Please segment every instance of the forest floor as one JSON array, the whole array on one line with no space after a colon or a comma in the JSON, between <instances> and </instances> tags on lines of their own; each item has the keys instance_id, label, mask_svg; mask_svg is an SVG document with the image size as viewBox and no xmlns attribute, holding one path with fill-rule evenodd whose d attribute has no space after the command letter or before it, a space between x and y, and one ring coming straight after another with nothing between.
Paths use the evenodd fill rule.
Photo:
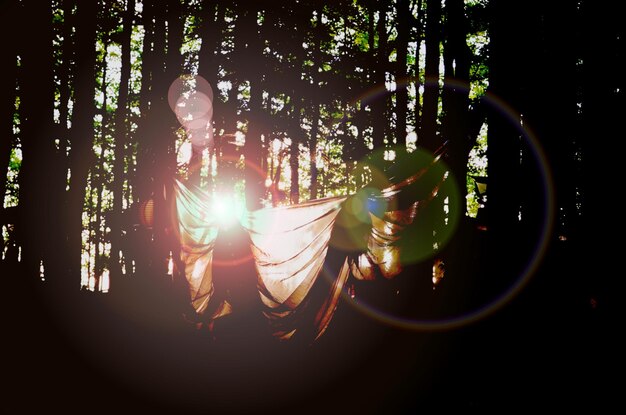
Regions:
<instances>
[{"instance_id":1,"label":"forest floor","mask_svg":"<svg viewBox=\"0 0 626 415\"><path fill-rule=\"evenodd\" d=\"M290 410L299 413L338 412L381 413L415 413L425 409L467 409L509 411L516 409L558 409L585 408L596 411L607 407L614 397L608 375L616 370L614 337L618 328L609 324L613 314L604 293L586 285L580 264L573 261L579 253L565 243L555 242L528 285L505 306L484 319L447 330L406 330L374 319L343 301L326 333L310 348L277 343L255 335L253 330L228 335L221 342L183 322L170 308L162 292L138 291L127 297L81 293L61 303L42 292L5 291L4 364L3 376L10 386L3 391L3 406L23 413L38 408L128 413L134 411L165 413L228 413ZM234 322L244 327L252 322Z\"/></svg>"}]
</instances>

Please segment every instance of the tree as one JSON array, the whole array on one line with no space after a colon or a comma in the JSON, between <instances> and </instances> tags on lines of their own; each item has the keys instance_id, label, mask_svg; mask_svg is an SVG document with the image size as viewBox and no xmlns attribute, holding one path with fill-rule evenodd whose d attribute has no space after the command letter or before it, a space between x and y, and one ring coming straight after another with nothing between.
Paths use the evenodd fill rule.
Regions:
<instances>
[{"instance_id":1,"label":"tree","mask_svg":"<svg viewBox=\"0 0 626 415\"><path fill-rule=\"evenodd\" d=\"M21 62L22 72L20 78L20 118L21 132L20 141L22 146L23 158L19 179L20 188L19 195L19 207L21 215L18 225L20 243L23 249L22 260L23 273L34 281L40 278L39 268L46 255L45 236L50 221L47 217L48 211L41 208L44 190L48 188L50 176L46 171L51 164L54 151L52 137L49 136L53 123L53 102L54 95L52 51L52 44L47 42L42 46L37 37L28 37L21 52ZM24 27L38 27L43 39L52 39L52 12L51 5L37 2L24 4L20 15L24 20Z\"/></svg>"},{"instance_id":2,"label":"tree","mask_svg":"<svg viewBox=\"0 0 626 415\"><path fill-rule=\"evenodd\" d=\"M397 145L402 149L406 149L407 124L408 102L407 80L408 74L407 62L408 52L408 45L410 37L410 29L412 17L410 7L409 0L396 0L396 15L398 35L396 41L397 56L396 69L396 115L397 119L396 124L396 134Z\"/></svg>"},{"instance_id":3,"label":"tree","mask_svg":"<svg viewBox=\"0 0 626 415\"><path fill-rule=\"evenodd\" d=\"M120 254L121 248L121 221L123 206L125 174L124 172L126 163L125 150L128 141L127 132L128 95L131 70L130 58L131 54L131 37L135 11L135 0L128 0L123 19L123 27L120 38L120 45L122 50L120 74L120 83L114 122L115 126L115 156L113 172L113 211L117 220L111 224L111 277L115 279L121 276Z\"/></svg>"},{"instance_id":4,"label":"tree","mask_svg":"<svg viewBox=\"0 0 626 415\"><path fill-rule=\"evenodd\" d=\"M441 34L441 2L432 0L427 2L426 9L426 17L425 38L426 50L424 74L425 78L422 113L418 138L418 144L422 147L431 151L435 151L439 145L440 141L437 136L438 125L439 91L439 69Z\"/></svg>"},{"instance_id":5,"label":"tree","mask_svg":"<svg viewBox=\"0 0 626 415\"><path fill-rule=\"evenodd\" d=\"M68 199L68 220L67 229L68 235L69 279L76 284L80 281L82 244L82 214L86 193L88 172L94 161L93 145L94 139L93 119L95 114L94 96L96 85L96 52L94 46L96 42L98 3L85 2L77 4L76 25L77 38L76 42L77 56L77 64L80 68L75 79L75 98L72 119L70 166L71 175Z\"/></svg>"},{"instance_id":6,"label":"tree","mask_svg":"<svg viewBox=\"0 0 626 415\"><path fill-rule=\"evenodd\" d=\"M451 201L465 212L465 203L464 192L466 185L467 168L469 152L475 143L477 131L472 135L469 128L469 92L471 53L467 44L468 26L465 19L464 4L463 0L447 0L446 7L444 61L445 74L444 79L443 106L442 133L444 140L448 140L449 163L453 173L453 178L463 200Z\"/></svg>"}]
</instances>

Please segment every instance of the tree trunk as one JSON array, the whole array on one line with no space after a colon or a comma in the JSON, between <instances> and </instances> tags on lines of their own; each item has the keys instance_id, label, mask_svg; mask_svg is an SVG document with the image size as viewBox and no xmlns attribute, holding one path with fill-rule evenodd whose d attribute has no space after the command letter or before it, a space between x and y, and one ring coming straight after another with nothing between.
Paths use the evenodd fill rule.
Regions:
<instances>
[{"instance_id":1,"label":"tree trunk","mask_svg":"<svg viewBox=\"0 0 626 415\"><path fill-rule=\"evenodd\" d=\"M258 68L262 59L262 43L259 37L257 20L258 6L255 5L247 10L244 22L248 36L247 55L251 61L256 63L253 68L246 72L246 76L250 83L250 97L248 123L244 149L245 164L244 169L246 204L248 210L255 210L260 208L264 190L264 178L260 173L262 149L261 132L262 97L261 74Z\"/></svg>"},{"instance_id":2,"label":"tree trunk","mask_svg":"<svg viewBox=\"0 0 626 415\"><path fill-rule=\"evenodd\" d=\"M415 62L413 68L413 72L415 91L414 120L414 130L417 135L421 128L421 111L422 107L420 87L421 83L420 65L421 45L423 34L423 13L422 0L418 0L417 5L417 17L414 23L417 25L416 46Z\"/></svg>"},{"instance_id":3,"label":"tree trunk","mask_svg":"<svg viewBox=\"0 0 626 415\"><path fill-rule=\"evenodd\" d=\"M113 282L121 276L121 221L123 206L125 176L124 171L126 162L125 157L125 148L127 141L127 122L128 102L129 82L131 71L130 50L132 29L134 16L135 0L129 0L124 17L121 45L121 56L120 83L117 102L117 108L115 114L115 141L112 192L113 196L113 212L115 219L110 225L111 246L110 277Z\"/></svg>"},{"instance_id":4,"label":"tree trunk","mask_svg":"<svg viewBox=\"0 0 626 415\"><path fill-rule=\"evenodd\" d=\"M520 125L519 112L520 92L519 85L524 76L520 69L525 59L519 52L521 47L519 34L525 30L518 21L518 9L510 7L510 1L496 0L490 4L490 79L489 92L514 109L510 117L503 116L500 108L490 104L488 111L488 161L489 192L487 208L489 233L494 256L499 261L494 261L494 271L498 266L507 267L514 274L516 258L510 248L515 241L520 205L519 195L520 191Z\"/></svg>"},{"instance_id":5,"label":"tree trunk","mask_svg":"<svg viewBox=\"0 0 626 415\"><path fill-rule=\"evenodd\" d=\"M407 61L411 13L409 0L397 0L396 4L397 18L397 29L398 33L396 50L397 50L396 77L396 143L401 150L406 151L407 121L408 103L407 78L408 74L407 65Z\"/></svg>"},{"instance_id":6,"label":"tree trunk","mask_svg":"<svg viewBox=\"0 0 626 415\"><path fill-rule=\"evenodd\" d=\"M376 32L378 36L378 44L376 50L371 51L375 54L375 70L373 78L376 87L384 88L386 93L385 81L385 77L388 64L387 35L387 17L386 19L387 6L386 2L380 2L379 16L376 28ZM373 118L372 123L373 128L372 137L374 150L380 149L384 148L385 132L388 123L387 118L387 93L382 96L376 98L372 105Z\"/></svg>"},{"instance_id":7,"label":"tree trunk","mask_svg":"<svg viewBox=\"0 0 626 415\"><path fill-rule=\"evenodd\" d=\"M578 227L578 215L576 207L576 187L581 178L575 162L577 141L579 141L577 125L577 88L576 63L579 44L576 38L576 4L556 4L552 2L541 3L545 9L545 65L541 65L544 83L536 96L543 96L547 112L543 115L545 123L542 130L547 138L543 143L553 175L557 210L557 231L561 236L570 237ZM545 74L546 68L552 72Z\"/></svg>"},{"instance_id":8,"label":"tree trunk","mask_svg":"<svg viewBox=\"0 0 626 415\"><path fill-rule=\"evenodd\" d=\"M589 24L583 28L582 61L582 131L580 138L583 157L582 161L581 202L582 235L576 242L584 267L575 269L584 282L588 295L607 305L607 316L613 311L617 312L619 282L614 279L600 277L597 271L597 261L606 258L619 258L622 244L612 242L620 232L617 196L616 183L612 178L619 177L622 153L616 150L615 140L623 130L623 118L626 111L623 70L624 30L616 3L585 1L581 3L581 18Z\"/></svg>"},{"instance_id":9,"label":"tree trunk","mask_svg":"<svg viewBox=\"0 0 626 415\"><path fill-rule=\"evenodd\" d=\"M454 180L458 191L459 200L450 200L451 204L458 207L461 215L465 215L466 207L465 203L467 167L469 153L474 142L469 136L469 79L471 59L471 53L466 41L468 28L466 20L463 0L446 0L446 35L444 53L444 62L445 70L443 100L444 113L442 130L444 140L448 141L448 161L453 173L452 180Z\"/></svg>"},{"instance_id":10,"label":"tree trunk","mask_svg":"<svg viewBox=\"0 0 626 415\"><path fill-rule=\"evenodd\" d=\"M301 140L300 113L301 115L301 99L299 98L291 97L294 101L293 113L290 128L291 143L290 150L290 158L289 162L290 168L290 204L299 204L299 147Z\"/></svg>"},{"instance_id":11,"label":"tree trunk","mask_svg":"<svg viewBox=\"0 0 626 415\"><path fill-rule=\"evenodd\" d=\"M4 68L6 70L5 74L0 81L0 96L3 97L2 108L0 111L0 210L4 209L4 200L6 192L7 174L12 147L15 139L13 129L14 122L17 73L17 45L15 41L7 41L5 45L4 53L7 64ZM8 19L7 23L0 26L0 38L5 39L10 39L16 29L11 22L16 19ZM16 1L12 1L5 6L9 15L16 15L18 6Z\"/></svg>"},{"instance_id":12,"label":"tree trunk","mask_svg":"<svg viewBox=\"0 0 626 415\"><path fill-rule=\"evenodd\" d=\"M22 247L22 260L23 270L27 277L33 280L39 280L39 266L44 257L46 235L49 225L59 219L50 217L50 210L43 207L48 201L44 200L51 181L48 171L54 152L53 139L50 135L53 128L53 113L54 93L52 51L52 10L50 4L33 1L23 3L22 16L29 22L22 27L38 27L38 36L25 36L24 49L20 52L22 69L20 80L20 119L22 152L23 158L19 176L19 199L20 221L17 227L19 240Z\"/></svg>"},{"instance_id":13,"label":"tree trunk","mask_svg":"<svg viewBox=\"0 0 626 415\"><path fill-rule=\"evenodd\" d=\"M103 234L101 229L103 193L105 177L104 158L105 153L108 147L107 139L109 116L107 109L108 105L107 80L107 70L108 66L106 63L108 55L108 42L104 41L104 50L101 91L103 98L103 103L100 109L102 116L102 121L100 130L101 144L101 149L96 161L90 170L90 188L96 193L95 221L89 225L94 227L93 240L90 233L90 240L95 244L94 267L94 275L95 281L94 288L97 292L100 284L100 279L104 268L103 259L103 252L100 251L100 243L103 242ZM92 217L91 211L88 217Z\"/></svg>"},{"instance_id":14,"label":"tree trunk","mask_svg":"<svg viewBox=\"0 0 626 415\"><path fill-rule=\"evenodd\" d=\"M77 66L81 69L76 73L75 84L75 100L72 118L72 133L70 161L71 177L68 199L68 236L69 266L68 285L78 288L81 272L82 232L83 227L82 218L83 207L86 193L88 171L95 161L93 150L94 134L93 121L95 113L94 97L96 85L96 52L95 47L96 37L97 3L83 2L77 5L76 25L77 41Z\"/></svg>"},{"instance_id":15,"label":"tree trunk","mask_svg":"<svg viewBox=\"0 0 626 415\"><path fill-rule=\"evenodd\" d=\"M439 69L441 34L441 0L432 0L427 2L426 11L426 30L425 39L426 45L425 68L425 79L422 114L418 144L422 147L430 151L434 151L440 146L440 141L437 135L437 126L439 95Z\"/></svg>"}]
</instances>

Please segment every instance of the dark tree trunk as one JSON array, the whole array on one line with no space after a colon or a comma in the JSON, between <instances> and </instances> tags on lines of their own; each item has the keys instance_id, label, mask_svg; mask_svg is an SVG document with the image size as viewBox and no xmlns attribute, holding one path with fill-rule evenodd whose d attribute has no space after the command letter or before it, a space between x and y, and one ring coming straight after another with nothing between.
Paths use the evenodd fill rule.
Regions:
<instances>
[{"instance_id":1,"label":"dark tree trunk","mask_svg":"<svg viewBox=\"0 0 626 415\"><path fill-rule=\"evenodd\" d=\"M397 28L398 32L397 43L396 90L396 143L400 149L406 150L407 122L408 103L407 78L408 74L407 63L408 47L410 31L411 13L409 0L397 0Z\"/></svg>"},{"instance_id":2,"label":"dark tree trunk","mask_svg":"<svg viewBox=\"0 0 626 415\"><path fill-rule=\"evenodd\" d=\"M93 230L93 240L90 232L90 243L95 243L94 270L95 283L93 288L98 291L101 276L104 269L103 254L100 249L100 243L103 242L103 233L101 227L103 194L105 178L106 173L104 167L105 153L108 149L107 137L109 128L109 114L107 110L108 104L107 81L107 70L108 66L106 63L108 55L108 42L104 41L104 52L102 70L102 76L101 93L103 97L103 103L100 112L102 115L102 121L100 130L101 144L101 151L90 171L90 187L96 196L95 217L95 221L89 225ZM91 219L92 213L89 216Z\"/></svg>"},{"instance_id":3,"label":"dark tree trunk","mask_svg":"<svg viewBox=\"0 0 626 415\"><path fill-rule=\"evenodd\" d=\"M576 245L580 250L580 257L587 266L581 269L576 268L579 278L583 279L590 297L607 306L607 313L614 311L619 315L618 305L620 301L615 295L620 292L617 280L604 277L597 272L597 261L607 258L619 258L622 244L613 242L615 237L620 238L619 193L615 180L620 174L620 167L623 163L621 151L617 151L617 138L623 135L623 120L626 109L623 69L624 53L624 25L616 3L585 1L581 3L581 19L589 25L582 30L582 132L580 136L580 144L582 149L581 212L581 238L576 240Z\"/></svg>"},{"instance_id":4,"label":"dark tree trunk","mask_svg":"<svg viewBox=\"0 0 626 415\"><path fill-rule=\"evenodd\" d=\"M76 32L77 64L78 68L75 79L75 100L72 118L71 149L70 159L71 179L68 200L68 236L69 272L67 284L78 288L81 274L82 232L82 215L86 192L88 171L95 161L93 150L94 135L93 120L95 113L94 97L96 85L96 51L95 47L97 27L96 23L98 10L97 3L87 2L82 2L77 5L76 26Z\"/></svg>"},{"instance_id":5,"label":"dark tree trunk","mask_svg":"<svg viewBox=\"0 0 626 415\"><path fill-rule=\"evenodd\" d=\"M171 212L172 204L168 198L173 194L173 179L175 174L176 162L174 147L176 138L175 131L179 125L167 102L167 95L170 84L181 75L183 58L180 52L183 40L184 22L183 10L180 0L171 0L158 6L157 25L155 40L155 61L161 64L153 68L154 82L152 86L153 107L152 112L156 118L154 124L156 129L153 133L153 160L151 176L153 180L151 191L154 202L155 213L153 233L153 248L149 255L151 268L151 276L164 276L167 272L167 259L170 250L175 250L172 233L169 229L173 226Z\"/></svg>"},{"instance_id":6,"label":"dark tree trunk","mask_svg":"<svg viewBox=\"0 0 626 415\"><path fill-rule=\"evenodd\" d=\"M426 30L425 37L426 45L425 68L425 81L423 99L422 116L420 124L420 132L418 138L418 144L424 148L434 152L439 147L440 141L437 135L437 125L439 97L439 69L441 34L441 19L442 9L440 0L432 1L427 1L426 12Z\"/></svg>"},{"instance_id":7,"label":"dark tree trunk","mask_svg":"<svg viewBox=\"0 0 626 415\"><path fill-rule=\"evenodd\" d=\"M310 199L318 199L318 180L317 157L317 148L320 114L320 102L313 102L313 112L312 125L309 142L310 164L311 183L310 192Z\"/></svg>"},{"instance_id":8,"label":"dark tree trunk","mask_svg":"<svg viewBox=\"0 0 626 415\"><path fill-rule=\"evenodd\" d=\"M5 42L5 47L4 52L7 64L4 67L5 73L0 82L0 96L3 100L0 112L0 210L4 209L4 200L6 192L7 174L12 148L15 140L13 129L14 122L17 74L17 51L18 47L15 41ZM0 39L9 39L14 35L15 25L10 23L16 19L7 19L7 23L0 26ZM5 6L7 15L16 15L18 6L15 0Z\"/></svg>"},{"instance_id":9,"label":"dark tree trunk","mask_svg":"<svg viewBox=\"0 0 626 415\"><path fill-rule=\"evenodd\" d=\"M69 136L68 121L70 121L70 112L69 103L72 97L71 82L73 63L75 58L74 53L74 37L73 33L74 23L73 9L75 5L75 0L63 0L63 28L62 63L59 69L59 83L60 87L59 94L60 104L59 113L60 131L65 135L61 137L60 150L63 157L63 170L67 171L68 166L66 154L68 147Z\"/></svg>"},{"instance_id":10,"label":"dark tree trunk","mask_svg":"<svg viewBox=\"0 0 626 415\"><path fill-rule=\"evenodd\" d=\"M154 69L164 63L155 63L156 57L155 43L156 33L155 26L156 12L153 0L143 0L142 20L145 31L142 52L142 58L140 100L139 106L141 115L137 133L137 161L133 186L133 198L135 202L144 200L150 197L150 171L152 146L151 139L153 132L153 117L151 110L154 104L153 99Z\"/></svg>"},{"instance_id":11,"label":"dark tree trunk","mask_svg":"<svg viewBox=\"0 0 626 415\"><path fill-rule=\"evenodd\" d=\"M449 141L448 150L449 157L448 161L453 173L452 178L455 182L458 192L459 200L450 200L451 204L459 207L461 215L465 214L466 177L469 153L475 141L475 137L469 136L469 78L471 59L471 53L466 41L467 33L467 23L465 17L464 4L463 0L447 0L446 5L446 39L444 53L445 74L444 81L443 104L444 114L442 130L444 140Z\"/></svg>"},{"instance_id":12,"label":"dark tree trunk","mask_svg":"<svg viewBox=\"0 0 626 415\"><path fill-rule=\"evenodd\" d=\"M261 135L262 131L261 120L263 97L261 73L258 68L262 67L262 43L258 33L257 14L259 10L257 5L253 2L254 6L249 8L246 13L245 22L246 31L248 35L247 56L254 63L245 74L250 83L250 96L248 122L244 150L244 155L246 162L244 168L245 190L247 210L255 210L260 208L263 195L264 178L259 171L261 164L262 146Z\"/></svg>"},{"instance_id":13,"label":"dark tree trunk","mask_svg":"<svg viewBox=\"0 0 626 415\"><path fill-rule=\"evenodd\" d=\"M301 110L301 99L292 97L295 101L293 109L293 113L290 128L291 135L290 157L289 161L290 169L290 203L295 204L299 203L299 146L301 141L301 129L300 124Z\"/></svg>"},{"instance_id":14,"label":"dark tree trunk","mask_svg":"<svg viewBox=\"0 0 626 415\"><path fill-rule=\"evenodd\" d=\"M542 117L544 121L541 133L546 138L543 143L553 175L557 210L557 232L563 236L570 237L573 230L577 228L576 190L577 184L581 179L575 161L575 154L579 139L577 130L577 103L579 86L576 71L576 60L581 57L578 53L579 45L576 33L577 4L556 4L552 2L540 3L544 9L544 50L545 64L541 65L540 84L537 85L535 97L542 97L536 105L542 105L544 112Z\"/></svg>"},{"instance_id":15,"label":"dark tree trunk","mask_svg":"<svg viewBox=\"0 0 626 415\"><path fill-rule=\"evenodd\" d=\"M379 2L379 12L376 30L378 38L378 44L376 49L370 49L375 56L374 64L375 68L373 79L376 87L385 88L385 77L388 65L388 58L389 54L387 48L388 39L386 27L387 25L387 6L386 2ZM387 95L386 94L376 98L372 105L373 118L372 123L373 128L372 137L374 150L383 148L385 139L386 128L388 124L387 118L388 106Z\"/></svg>"},{"instance_id":16,"label":"dark tree trunk","mask_svg":"<svg viewBox=\"0 0 626 415\"><path fill-rule=\"evenodd\" d=\"M209 0L205 0L202 4L203 17L200 29L200 37L202 41L201 49L199 53L199 63L198 74L208 81L212 88L214 93L213 98L213 125L209 125L208 128L214 128L218 131L224 127L224 103L217 88L221 40L225 21L224 18L226 7L218 2ZM192 149L192 154L189 167L190 169L190 182L196 184L201 185L200 170L202 163L202 152L205 149L195 145ZM206 179L208 189L212 189L212 177L209 168L209 173ZM209 149L213 148L214 144L209 142Z\"/></svg>"},{"instance_id":17,"label":"dark tree trunk","mask_svg":"<svg viewBox=\"0 0 626 415\"><path fill-rule=\"evenodd\" d=\"M415 58L415 62L413 66L413 78L415 89L415 101L413 118L414 116L414 131L418 134L421 128L421 115L422 107L420 87L421 85L420 62L421 48L421 44L423 37L423 0L418 0L417 5L417 17L414 23L417 25L416 32L416 36L415 40L417 45Z\"/></svg>"},{"instance_id":18,"label":"dark tree trunk","mask_svg":"<svg viewBox=\"0 0 626 415\"><path fill-rule=\"evenodd\" d=\"M20 112L21 134L20 139L23 157L19 179L20 190L19 197L20 220L18 237L22 248L22 260L23 270L27 277L35 280L39 278L39 266L45 255L45 242L49 224L57 219L50 216L51 211L45 208L45 196L50 184L50 176L47 171L51 165L54 152L52 133L54 93L52 51L52 12L50 4L31 1L23 4L22 16L26 20L21 28L38 27L38 36L24 36L24 47L21 52L22 72L20 76Z\"/></svg>"},{"instance_id":19,"label":"dark tree trunk","mask_svg":"<svg viewBox=\"0 0 626 415\"><path fill-rule=\"evenodd\" d=\"M110 277L113 282L121 276L121 222L124 193L126 154L125 147L127 143L127 124L128 102L129 82L131 71L130 50L132 29L134 17L135 0L129 0L124 18L121 42L121 56L120 83L117 101L117 108L115 114L115 141L112 192L113 190L113 212L115 219L110 225L111 245Z\"/></svg>"},{"instance_id":20,"label":"dark tree trunk","mask_svg":"<svg viewBox=\"0 0 626 415\"><path fill-rule=\"evenodd\" d=\"M490 104L488 108L488 174L489 180L488 189L487 216L490 241L490 251L493 255L492 270L488 275L499 275L498 269L507 269L507 273L496 280L492 280L491 289L498 290L510 282L508 278L516 274L520 256L512 247L519 243L518 239L521 183L520 152L520 82L526 76L522 72L523 62L526 58L519 52L522 48L519 34L527 29L519 18L518 8L510 8L510 2L499 0L490 3L490 28L491 32L490 51L490 75L489 94L496 96L512 108L511 116L505 116L499 106Z\"/></svg>"}]
</instances>

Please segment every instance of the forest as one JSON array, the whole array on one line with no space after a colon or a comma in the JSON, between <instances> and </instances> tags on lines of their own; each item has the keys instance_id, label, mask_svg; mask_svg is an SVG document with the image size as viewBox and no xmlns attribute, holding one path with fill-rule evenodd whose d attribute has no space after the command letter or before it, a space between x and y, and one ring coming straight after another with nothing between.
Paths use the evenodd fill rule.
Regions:
<instances>
[{"instance_id":1,"label":"forest","mask_svg":"<svg viewBox=\"0 0 626 415\"><path fill-rule=\"evenodd\" d=\"M4 52L0 117L0 210L4 337L17 410L36 403L20 396L33 394L55 407L143 410L243 412L273 410L411 413L427 408L478 408L507 410L546 401L559 408L584 405L597 409L611 400L606 376L613 364L616 273L608 271L618 251L609 238L617 233L617 140L626 108L623 85L624 25L613 1L406 0L268 1L238 0L1 0L1 32ZM444 174L441 184L402 235L402 269L392 279L349 280L325 334L312 345L263 339L261 344L237 332L259 323L234 319L224 330L225 344L191 320L174 199L178 182L220 201L228 191L245 211L293 207L328 198L357 195L365 188L392 186L416 172L421 159L433 160Z\"/></svg>"}]
</instances>

